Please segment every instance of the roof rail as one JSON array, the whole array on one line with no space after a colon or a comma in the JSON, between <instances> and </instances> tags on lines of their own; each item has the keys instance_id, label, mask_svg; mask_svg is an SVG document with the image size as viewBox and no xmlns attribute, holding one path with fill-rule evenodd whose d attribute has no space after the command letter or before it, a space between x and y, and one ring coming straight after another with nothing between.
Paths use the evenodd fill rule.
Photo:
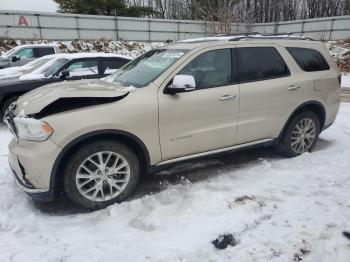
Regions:
<instances>
[{"instance_id":1,"label":"roof rail","mask_svg":"<svg viewBox=\"0 0 350 262\"><path fill-rule=\"evenodd\" d=\"M236 36L240 35L238 36L247 35L245 36L250 35L257 35L260 33L258 32L240 32L242 33L237 33L223 34L219 34L215 36L218 37L223 37L232 36Z\"/></svg>"},{"instance_id":2,"label":"roof rail","mask_svg":"<svg viewBox=\"0 0 350 262\"><path fill-rule=\"evenodd\" d=\"M294 33L284 33L266 34L256 34L252 33L254 34L240 35L234 36L228 41L237 41L247 39L281 39L300 40L305 40L314 41L314 39L304 36L297 36L292 34Z\"/></svg>"},{"instance_id":3,"label":"roof rail","mask_svg":"<svg viewBox=\"0 0 350 262\"><path fill-rule=\"evenodd\" d=\"M206 37L190 39L182 40L177 41L177 42L188 43L197 43L201 42L218 41L236 41L254 39L258 40L259 39L280 39L301 40L305 40L314 41L314 39L304 36L297 36L290 33L265 34L255 33L241 33L227 34L223 34L211 37Z\"/></svg>"}]
</instances>

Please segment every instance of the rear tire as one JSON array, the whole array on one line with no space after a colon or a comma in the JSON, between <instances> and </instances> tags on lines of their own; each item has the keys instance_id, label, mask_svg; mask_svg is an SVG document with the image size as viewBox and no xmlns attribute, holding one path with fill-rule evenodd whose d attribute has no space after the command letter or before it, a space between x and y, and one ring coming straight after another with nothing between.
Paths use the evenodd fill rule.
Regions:
<instances>
[{"instance_id":1,"label":"rear tire","mask_svg":"<svg viewBox=\"0 0 350 262\"><path fill-rule=\"evenodd\" d=\"M316 144L319 137L320 131L320 121L317 115L311 111L305 111L295 115L290 121L287 126L279 143L277 146L277 150L283 155L287 157L294 157L298 156L307 151L311 152L314 148Z\"/></svg>"},{"instance_id":2,"label":"rear tire","mask_svg":"<svg viewBox=\"0 0 350 262\"><path fill-rule=\"evenodd\" d=\"M115 141L107 140L100 140L81 146L73 155L67 164L63 180L64 190L68 198L74 203L81 207L93 210L104 208L114 203L119 203L130 197L135 190L138 184L140 175L139 161L135 153L123 144Z\"/></svg>"}]
</instances>

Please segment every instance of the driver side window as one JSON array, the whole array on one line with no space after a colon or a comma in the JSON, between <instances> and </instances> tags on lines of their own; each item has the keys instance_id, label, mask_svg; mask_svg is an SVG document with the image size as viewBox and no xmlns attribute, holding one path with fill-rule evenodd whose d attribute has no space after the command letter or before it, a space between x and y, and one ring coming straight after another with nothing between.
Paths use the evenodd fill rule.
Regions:
<instances>
[{"instance_id":1,"label":"driver side window","mask_svg":"<svg viewBox=\"0 0 350 262\"><path fill-rule=\"evenodd\" d=\"M68 72L69 70L69 76L72 77L76 76L80 76L97 75L98 73L98 60L96 59L91 59L87 60L78 60L69 65L66 69Z\"/></svg>"},{"instance_id":2,"label":"driver side window","mask_svg":"<svg viewBox=\"0 0 350 262\"><path fill-rule=\"evenodd\" d=\"M231 83L232 76L231 53L231 49L218 49L203 53L195 58L178 73L178 75L190 75L194 77L196 85L196 89L203 89L224 86L230 85Z\"/></svg>"}]
</instances>

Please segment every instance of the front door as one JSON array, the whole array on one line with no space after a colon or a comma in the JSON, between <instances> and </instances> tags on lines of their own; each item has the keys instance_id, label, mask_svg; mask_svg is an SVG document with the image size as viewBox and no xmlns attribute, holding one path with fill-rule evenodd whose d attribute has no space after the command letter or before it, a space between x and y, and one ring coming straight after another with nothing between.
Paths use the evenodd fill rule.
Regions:
<instances>
[{"instance_id":1,"label":"front door","mask_svg":"<svg viewBox=\"0 0 350 262\"><path fill-rule=\"evenodd\" d=\"M74 60L65 66L64 69L65 70L69 72L69 76L66 77L67 80L69 80L92 79L100 77L99 71L98 60L100 60L97 57L93 58L86 58L78 59Z\"/></svg>"},{"instance_id":2,"label":"front door","mask_svg":"<svg viewBox=\"0 0 350 262\"><path fill-rule=\"evenodd\" d=\"M14 62L11 62L11 66L20 66L28 63L36 59L35 54L34 48L31 48L27 47L29 48L24 48L14 54L14 56L16 56L20 58L20 59Z\"/></svg>"},{"instance_id":3,"label":"front door","mask_svg":"<svg viewBox=\"0 0 350 262\"><path fill-rule=\"evenodd\" d=\"M234 49L225 48L227 49L219 49L203 52L197 55L178 72L177 75L191 75L195 78L196 86L196 91L174 94L164 94L161 88L158 95L159 103L159 122L160 142L163 161L170 159L227 147L235 144L236 130L237 126L239 103L239 86L234 83L235 79L236 66L231 63L237 59L232 59L235 54Z\"/></svg>"}]
</instances>

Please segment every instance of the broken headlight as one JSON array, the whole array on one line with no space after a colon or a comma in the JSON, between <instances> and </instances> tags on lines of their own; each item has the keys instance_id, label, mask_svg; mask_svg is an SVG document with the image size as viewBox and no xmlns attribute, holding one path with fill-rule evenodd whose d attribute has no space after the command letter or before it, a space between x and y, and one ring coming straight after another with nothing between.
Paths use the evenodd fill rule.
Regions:
<instances>
[{"instance_id":1,"label":"broken headlight","mask_svg":"<svg viewBox=\"0 0 350 262\"><path fill-rule=\"evenodd\" d=\"M15 117L13 120L16 127L17 135L19 139L21 139L33 141L44 141L49 138L52 134L53 130L50 126L50 125L43 121L32 118L20 117Z\"/></svg>"}]
</instances>

